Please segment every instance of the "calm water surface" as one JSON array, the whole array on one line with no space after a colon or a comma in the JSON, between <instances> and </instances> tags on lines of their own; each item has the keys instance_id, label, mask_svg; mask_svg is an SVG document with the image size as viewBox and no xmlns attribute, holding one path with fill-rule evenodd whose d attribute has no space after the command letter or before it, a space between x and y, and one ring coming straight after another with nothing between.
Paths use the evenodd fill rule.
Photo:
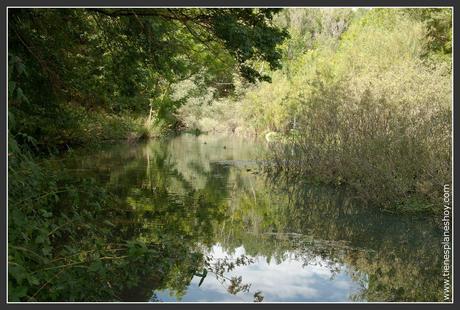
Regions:
<instances>
[{"instance_id":1,"label":"calm water surface","mask_svg":"<svg viewBox=\"0 0 460 310\"><path fill-rule=\"evenodd\" d=\"M385 214L368 207L363 209L346 193L288 181L282 176L266 175L261 167L267 147L262 143L235 137L185 134L177 137L140 145L119 145L97 151L75 154L66 158L66 166L78 176L91 176L106 184L108 190L119 197L120 206L129 210L126 216L110 220L118 226L130 227L135 238L157 242L177 244L177 253L170 253L168 269L158 266L158 276L155 281L146 281L123 295L125 301L243 302L261 300L265 302L340 301L436 301L442 298L441 252L439 223L428 219Z\"/></svg>"}]
</instances>

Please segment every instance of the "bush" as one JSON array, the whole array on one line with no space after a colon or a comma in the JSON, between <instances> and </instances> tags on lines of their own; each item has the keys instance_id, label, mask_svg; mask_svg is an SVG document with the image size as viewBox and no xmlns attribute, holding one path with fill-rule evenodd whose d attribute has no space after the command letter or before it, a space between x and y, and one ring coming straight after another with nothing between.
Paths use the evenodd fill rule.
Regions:
<instances>
[{"instance_id":1,"label":"bush","mask_svg":"<svg viewBox=\"0 0 460 310\"><path fill-rule=\"evenodd\" d=\"M297 172L308 178L327 183L346 184L354 190L357 196L367 203L381 207L409 211L415 211L439 208L443 185L451 182L451 81L448 64L444 63L428 63L421 59L425 45L425 34L423 25L399 15L377 10L368 14L366 18L351 26L342 39L341 45L327 65L323 64L324 56L320 55L314 59L315 74L304 74L305 91L299 97L300 102L297 135L290 135L289 143L298 151L294 155L279 148L274 155L282 170L294 171L286 166L290 163L281 158L295 159Z\"/></svg>"},{"instance_id":2,"label":"bush","mask_svg":"<svg viewBox=\"0 0 460 310\"><path fill-rule=\"evenodd\" d=\"M186 283L197 268L202 268L203 260L201 253L190 250L191 244L169 235L169 230L151 223L152 218L145 216L144 212L135 212L126 201L131 190L119 184L119 180L110 185L110 178L100 177L100 171L81 176L55 158L40 161L29 154L28 150L19 148L14 138L9 135L8 194L8 301L13 302L42 301L46 302L63 301L119 301L128 298L145 298L152 294L152 289L163 288L168 285L167 280L175 277L179 284L171 289L184 290ZM180 207L170 219L183 221ZM137 202L152 212L153 206L142 201ZM159 221L164 221L169 211L158 215ZM90 159L106 162L106 158L91 157ZM195 224L194 215L186 222ZM186 226L187 231L196 232L193 227ZM124 165L119 171L130 170ZM167 196L162 190L158 195ZM120 179L130 179L124 175ZM119 222L113 219L126 219Z\"/></svg>"}]
</instances>

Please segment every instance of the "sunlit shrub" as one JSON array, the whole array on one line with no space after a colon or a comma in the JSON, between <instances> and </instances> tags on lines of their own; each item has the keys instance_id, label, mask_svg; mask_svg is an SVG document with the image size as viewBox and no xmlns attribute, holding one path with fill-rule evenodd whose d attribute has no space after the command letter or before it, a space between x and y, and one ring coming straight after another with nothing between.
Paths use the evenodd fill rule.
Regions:
<instances>
[{"instance_id":1,"label":"sunlit shrub","mask_svg":"<svg viewBox=\"0 0 460 310\"><path fill-rule=\"evenodd\" d=\"M341 46L328 66L317 67L314 79L304 78L308 91L301 95L301 114L298 121L300 134L291 137L291 142L298 152L293 157L291 152L278 151L275 156L299 159L295 171L320 182L346 184L356 191L357 196L369 204L391 208L401 208L407 211L438 208L440 204L443 184L451 182L450 168L451 132L451 80L448 67L443 63L429 66L420 59L424 46L424 29L421 24L393 15L388 19L380 12L376 12L377 22L372 23L375 19L362 21L345 36ZM287 170L288 161L278 160L282 169Z\"/></svg>"}]
</instances>

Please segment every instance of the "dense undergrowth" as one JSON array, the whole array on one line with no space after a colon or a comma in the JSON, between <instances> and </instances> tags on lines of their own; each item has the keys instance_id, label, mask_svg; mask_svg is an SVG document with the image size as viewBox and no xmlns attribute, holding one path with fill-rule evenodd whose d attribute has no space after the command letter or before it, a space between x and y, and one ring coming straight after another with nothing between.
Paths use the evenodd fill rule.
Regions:
<instances>
[{"instance_id":1,"label":"dense undergrowth","mask_svg":"<svg viewBox=\"0 0 460 310\"><path fill-rule=\"evenodd\" d=\"M14 137L20 144L27 144L32 151L36 151L40 153L59 153L75 147L83 147L93 146L101 143L125 140L129 142L136 142L150 138L157 137L170 129L160 124L149 123L146 118L138 115L131 115L127 113L116 115L108 113L105 111L88 111L84 108L76 106L66 106L64 105L59 108L60 116L58 117L51 115L38 115L36 119L33 123L29 123L29 118L24 116L21 111L16 111L13 107L9 112L9 117L12 121L10 123L18 122L22 132L16 133ZM29 132L37 132L38 130L41 134L31 136ZM14 131L14 125L9 128Z\"/></svg>"},{"instance_id":2,"label":"dense undergrowth","mask_svg":"<svg viewBox=\"0 0 460 310\"><path fill-rule=\"evenodd\" d=\"M438 212L442 206L443 184L451 184L451 160L452 64L451 11L447 9L374 9L370 10L330 9L308 9L304 10L285 10L275 19L278 25L287 27L291 36L283 45L283 69L271 73L272 83L263 82L253 86L240 85L234 98L226 98L207 106L192 101L181 108L186 124L202 131L216 131L259 136L273 144L272 158L275 168L284 173L314 182L348 187L364 202L377 208L399 212Z\"/></svg>"},{"instance_id":3,"label":"dense undergrowth","mask_svg":"<svg viewBox=\"0 0 460 310\"><path fill-rule=\"evenodd\" d=\"M152 288L165 286L168 281L177 281L178 290L203 262L203 257L198 253L189 251L183 240L169 239L167 233L159 233L156 239L141 237L152 233L146 224L149 219L134 211L126 202L126 190L116 190L107 184L106 180L92 176L80 177L63 165L58 158L45 160L38 164L36 159L26 150L22 149L10 135L8 165L9 181L8 194L9 211L8 216L8 287L9 301L111 301L129 300L153 295ZM126 222L116 222L120 218L125 218Z\"/></svg>"},{"instance_id":4,"label":"dense undergrowth","mask_svg":"<svg viewBox=\"0 0 460 310\"><path fill-rule=\"evenodd\" d=\"M116 212L116 210L108 210L111 204L103 188L96 185L92 179L80 180L71 178L63 171L58 172L45 165L39 165L27 151L21 149L10 135L9 140L8 172L10 181L8 190L9 208L8 260L9 264L8 273L9 301L59 300L66 301L107 299L116 299L115 292L104 290L103 274L98 274L104 264L113 264L112 272L116 272L118 259L127 255L129 243L105 248L104 241L110 234L112 224L105 220L108 212ZM93 285L95 296L89 296L86 287ZM129 281L128 277L136 277L135 272L125 272L125 281ZM100 219L98 225L92 226L93 221Z\"/></svg>"}]
</instances>

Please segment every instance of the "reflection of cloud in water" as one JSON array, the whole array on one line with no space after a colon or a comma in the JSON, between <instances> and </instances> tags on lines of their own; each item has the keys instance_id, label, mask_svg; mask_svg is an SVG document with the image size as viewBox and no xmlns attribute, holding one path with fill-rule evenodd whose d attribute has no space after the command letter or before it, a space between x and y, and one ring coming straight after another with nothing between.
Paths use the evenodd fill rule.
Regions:
<instances>
[{"instance_id":1,"label":"reflection of cloud in water","mask_svg":"<svg viewBox=\"0 0 460 310\"><path fill-rule=\"evenodd\" d=\"M348 301L350 295L358 290L359 286L345 272L345 266L339 266L339 271L334 278L328 267L317 264L310 264L303 267L303 262L294 259L288 252L286 260L279 264L271 260L269 264L266 257L260 256L253 257L255 263L245 266L240 266L225 274L227 277L236 276L242 276L243 283L251 284L250 293L240 293L235 296L227 293L226 287L219 283L213 274L209 274L200 287L198 287L199 277L195 277L181 301L186 302L203 302L207 301L222 302L252 302L254 292L261 290L266 302L291 301L295 302L336 301ZM237 257L246 253L243 247L238 248L232 253L226 253L219 244L212 247L211 253L214 258ZM176 301L174 297L169 296L167 290L157 293L159 299L163 301Z\"/></svg>"}]
</instances>

